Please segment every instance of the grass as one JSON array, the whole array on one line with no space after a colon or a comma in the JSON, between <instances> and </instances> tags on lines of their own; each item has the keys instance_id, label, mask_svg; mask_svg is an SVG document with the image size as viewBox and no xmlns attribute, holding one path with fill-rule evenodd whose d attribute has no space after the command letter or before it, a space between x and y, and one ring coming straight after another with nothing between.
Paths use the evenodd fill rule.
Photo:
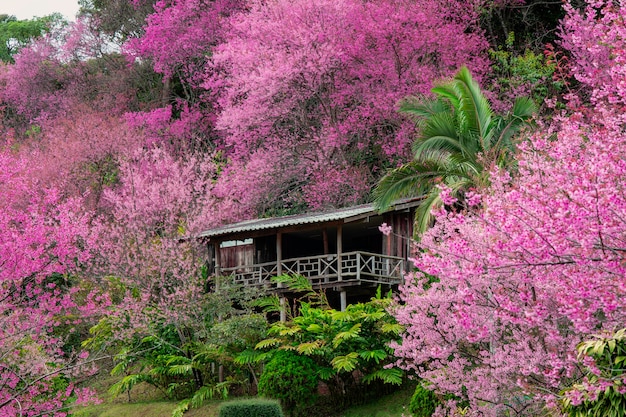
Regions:
<instances>
[{"instance_id":1,"label":"grass","mask_svg":"<svg viewBox=\"0 0 626 417\"><path fill-rule=\"evenodd\" d=\"M169 402L153 402L149 403L107 404L103 404L87 407L73 414L77 417L152 417L165 416L169 417L177 403Z\"/></svg>"},{"instance_id":2,"label":"grass","mask_svg":"<svg viewBox=\"0 0 626 417\"><path fill-rule=\"evenodd\" d=\"M114 399L108 398L105 403L87 407L77 411L73 415L77 417L170 417L172 412L177 405L177 401L145 400L149 397L141 388L131 394L140 401L128 403L123 396ZM382 397L364 405L352 407L340 413L335 417L400 417L404 414L409 417L408 406L414 387L409 385L392 394ZM220 401L213 401L198 409L191 409L183 415L186 417L218 417Z\"/></svg>"},{"instance_id":3,"label":"grass","mask_svg":"<svg viewBox=\"0 0 626 417\"><path fill-rule=\"evenodd\" d=\"M78 411L73 414L74 417L170 417L177 404L175 401L156 401L154 402L122 403L112 404L101 404L87 407ZM219 402L215 402L196 409L192 409L186 412L183 416L190 417L217 417L219 410Z\"/></svg>"},{"instance_id":4,"label":"grass","mask_svg":"<svg viewBox=\"0 0 626 417\"><path fill-rule=\"evenodd\" d=\"M371 403L359 406L349 408L340 415L340 417L401 417L402 415L411 416L408 410L408 406L415 387L410 383L408 386L392 394L383 397Z\"/></svg>"}]
</instances>

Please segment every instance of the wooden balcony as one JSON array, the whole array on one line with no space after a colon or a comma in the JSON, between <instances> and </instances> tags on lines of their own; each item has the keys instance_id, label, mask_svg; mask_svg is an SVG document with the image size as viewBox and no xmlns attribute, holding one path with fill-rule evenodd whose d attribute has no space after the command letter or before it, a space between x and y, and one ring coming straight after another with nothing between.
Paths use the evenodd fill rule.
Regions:
<instances>
[{"instance_id":1,"label":"wooden balcony","mask_svg":"<svg viewBox=\"0 0 626 417\"><path fill-rule=\"evenodd\" d=\"M360 251L343 253L286 259L279 262L271 262L227 268L221 268L221 275L234 277L234 282L247 286L264 286L268 288L278 289L276 284L271 282L272 277L283 274L300 275L308 278L314 288L325 287L337 287L359 285L363 283L394 285L401 283L403 279L405 262L402 258Z\"/></svg>"}]
</instances>

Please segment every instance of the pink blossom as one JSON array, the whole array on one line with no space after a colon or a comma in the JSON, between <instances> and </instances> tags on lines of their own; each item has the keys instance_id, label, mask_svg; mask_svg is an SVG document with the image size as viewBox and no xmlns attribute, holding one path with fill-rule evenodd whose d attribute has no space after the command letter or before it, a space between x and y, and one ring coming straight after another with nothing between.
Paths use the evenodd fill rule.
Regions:
<instances>
[{"instance_id":1,"label":"pink blossom","mask_svg":"<svg viewBox=\"0 0 626 417\"><path fill-rule=\"evenodd\" d=\"M529 138L520 148L517 171L512 177L502 171L492 173L491 187L481 191L482 210L474 213L457 213L439 216L434 227L422 236L414 260L417 269L438 278L424 288L423 281L407 279L400 296L402 303L395 311L396 317L408 329L401 344L395 346L396 354L404 358L407 369L416 369L420 377L429 381L439 393L467 396L471 408L485 416L494 416L528 393L532 397L524 405L524 415L536 415L546 406L553 404L561 391L581 377L575 353L577 343L602 329L612 329L622 326L626 317L626 287L623 283L626 267L622 246L625 239L626 193L623 177L626 173L626 136L623 129L624 116L620 106L596 103L591 110L554 118L553 125ZM607 385L603 381L586 389L589 400L595 398ZM601 370L588 360L586 364L596 376ZM581 401L580 395L572 392L572 400Z\"/></svg>"},{"instance_id":2,"label":"pink blossom","mask_svg":"<svg viewBox=\"0 0 626 417\"><path fill-rule=\"evenodd\" d=\"M388 225L386 224L388 223L382 223L378 228L379 230L383 235L388 236L390 235L392 231L392 227Z\"/></svg>"}]
</instances>

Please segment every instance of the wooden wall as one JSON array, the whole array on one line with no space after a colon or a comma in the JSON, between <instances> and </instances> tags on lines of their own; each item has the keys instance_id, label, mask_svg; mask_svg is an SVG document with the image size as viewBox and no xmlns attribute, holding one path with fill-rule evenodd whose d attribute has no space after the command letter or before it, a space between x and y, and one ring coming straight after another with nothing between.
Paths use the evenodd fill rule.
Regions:
<instances>
[{"instance_id":1,"label":"wooden wall","mask_svg":"<svg viewBox=\"0 0 626 417\"><path fill-rule=\"evenodd\" d=\"M221 267L227 268L245 265L250 265L254 264L254 244L246 244L244 245L239 245L220 248L221 262Z\"/></svg>"},{"instance_id":2,"label":"wooden wall","mask_svg":"<svg viewBox=\"0 0 626 417\"><path fill-rule=\"evenodd\" d=\"M392 227L392 233L388 236L384 236L383 241L383 255L395 256L404 258L405 260L410 254L410 241L413 235L414 214L412 210L401 213L391 213L386 215L384 219L385 222Z\"/></svg>"}]
</instances>

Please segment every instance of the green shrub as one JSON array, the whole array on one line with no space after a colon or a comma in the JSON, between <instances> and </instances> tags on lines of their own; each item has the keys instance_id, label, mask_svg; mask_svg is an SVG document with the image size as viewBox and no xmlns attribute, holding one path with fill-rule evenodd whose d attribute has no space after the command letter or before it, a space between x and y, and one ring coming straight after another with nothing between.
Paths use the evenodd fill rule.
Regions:
<instances>
[{"instance_id":1,"label":"green shrub","mask_svg":"<svg viewBox=\"0 0 626 417\"><path fill-rule=\"evenodd\" d=\"M227 402L222 404L219 410L219 417L284 417L280 406L278 402L272 400L262 399L249 399L247 400L240 400Z\"/></svg>"},{"instance_id":2,"label":"green shrub","mask_svg":"<svg viewBox=\"0 0 626 417\"><path fill-rule=\"evenodd\" d=\"M624 392L624 380L626 376L626 327L614 332L605 332L600 334L592 335L577 346L579 365L583 371L584 379L572 385L563 392L561 397L562 411L571 417L626 417L626 396Z\"/></svg>"},{"instance_id":3,"label":"green shrub","mask_svg":"<svg viewBox=\"0 0 626 417\"><path fill-rule=\"evenodd\" d=\"M285 350L279 350L266 366L259 380L258 391L260 395L280 400L288 414L293 415L294 411L298 411L305 407L314 403L317 398L318 377L317 366L311 358L299 355L291 351Z\"/></svg>"},{"instance_id":4,"label":"green shrub","mask_svg":"<svg viewBox=\"0 0 626 417\"><path fill-rule=\"evenodd\" d=\"M418 384L412 397L409 407L409 411L416 417L431 417L439 403L438 399L432 391L424 388L422 384Z\"/></svg>"}]
</instances>

